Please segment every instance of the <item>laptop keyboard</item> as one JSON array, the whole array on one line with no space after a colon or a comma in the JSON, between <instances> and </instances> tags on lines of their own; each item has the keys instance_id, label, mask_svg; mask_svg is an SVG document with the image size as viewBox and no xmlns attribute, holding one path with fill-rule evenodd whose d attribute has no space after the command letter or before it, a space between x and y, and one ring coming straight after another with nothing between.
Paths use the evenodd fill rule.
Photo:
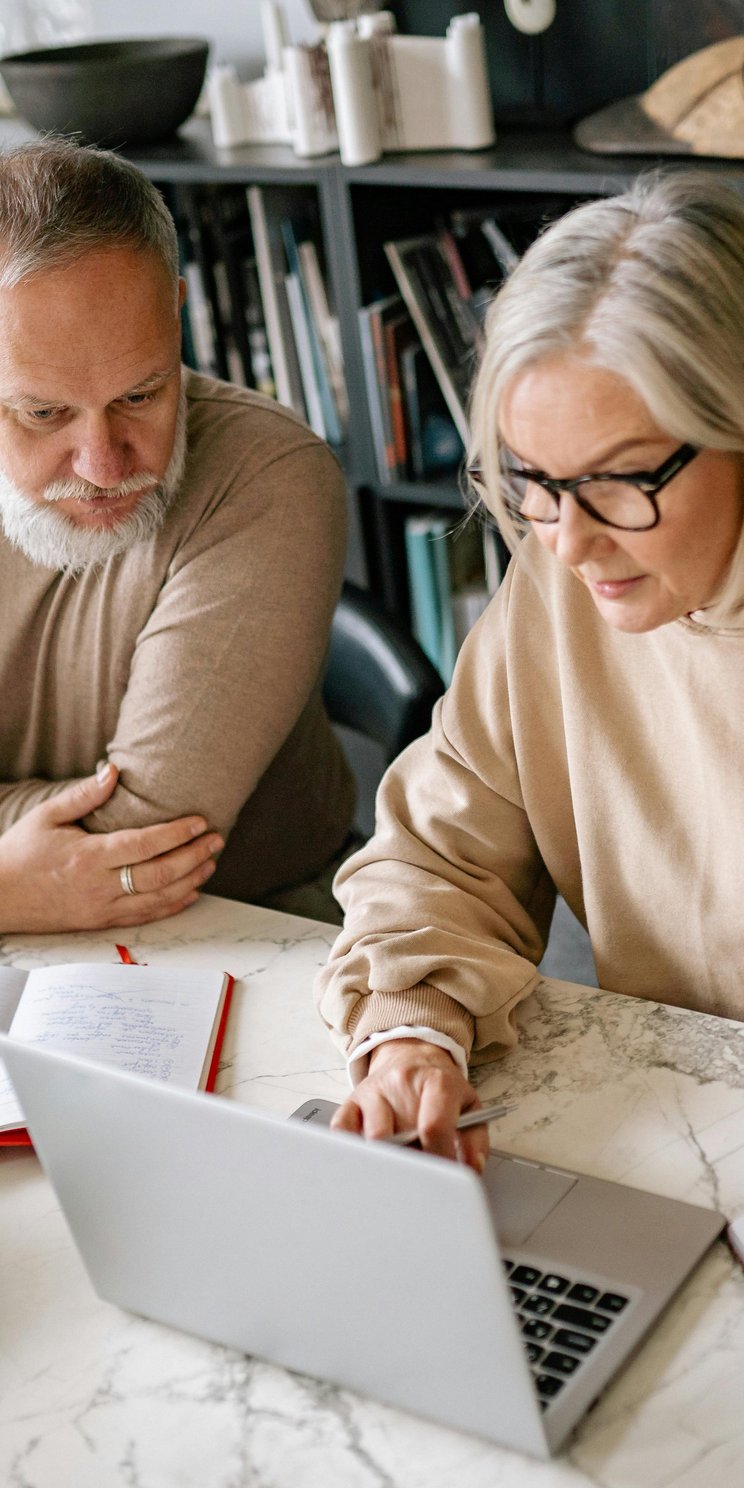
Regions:
<instances>
[{"instance_id":1,"label":"laptop keyboard","mask_svg":"<svg viewBox=\"0 0 744 1488\"><path fill-rule=\"evenodd\" d=\"M629 1301L628 1297L575 1278L544 1271L532 1266L504 1260L513 1300L522 1332L534 1381L541 1407L545 1409L559 1394L568 1379L572 1377L595 1347L598 1340L606 1335Z\"/></svg>"}]
</instances>

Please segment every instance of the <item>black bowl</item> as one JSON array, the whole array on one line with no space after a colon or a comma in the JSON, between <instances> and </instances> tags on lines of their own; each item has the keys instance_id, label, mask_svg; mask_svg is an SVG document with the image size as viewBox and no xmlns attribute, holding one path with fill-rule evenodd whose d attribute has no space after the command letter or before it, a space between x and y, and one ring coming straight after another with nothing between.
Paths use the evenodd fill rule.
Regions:
<instances>
[{"instance_id":1,"label":"black bowl","mask_svg":"<svg viewBox=\"0 0 744 1488\"><path fill-rule=\"evenodd\" d=\"M0 58L0 75L20 115L38 131L80 136L84 141L108 147L148 145L169 137L192 113L203 85L210 43L198 37L169 37L92 42L19 53Z\"/></svg>"}]
</instances>

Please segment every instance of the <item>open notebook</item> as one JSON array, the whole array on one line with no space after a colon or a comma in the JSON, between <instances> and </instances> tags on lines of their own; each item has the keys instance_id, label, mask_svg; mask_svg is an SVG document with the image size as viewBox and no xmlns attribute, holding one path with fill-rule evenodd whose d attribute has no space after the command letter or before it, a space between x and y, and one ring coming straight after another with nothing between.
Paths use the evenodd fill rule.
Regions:
<instances>
[{"instance_id":1,"label":"open notebook","mask_svg":"<svg viewBox=\"0 0 744 1488\"><path fill-rule=\"evenodd\" d=\"M38 968L30 972L0 966L0 1030L28 1043L64 1050L159 1080L195 1090L213 1088L234 980L225 974L200 968L127 964L78 963ZM0 1145L28 1145L23 1111L5 1071L0 1062Z\"/></svg>"}]
</instances>

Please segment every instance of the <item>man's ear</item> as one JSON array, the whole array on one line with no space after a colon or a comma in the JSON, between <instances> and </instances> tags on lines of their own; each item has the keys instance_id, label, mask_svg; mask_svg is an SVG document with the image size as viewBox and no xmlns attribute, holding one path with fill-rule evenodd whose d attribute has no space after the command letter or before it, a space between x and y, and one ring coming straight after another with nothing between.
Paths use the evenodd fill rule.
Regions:
<instances>
[{"instance_id":1,"label":"man's ear","mask_svg":"<svg viewBox=\"0 0 744 1488\"><path fill-rule=\"evenodd\" d=\"M178 311L180 312L186 300L187 294L187 285L184 277L179 277L178 284Z\"/></svg>"}]
</instances>

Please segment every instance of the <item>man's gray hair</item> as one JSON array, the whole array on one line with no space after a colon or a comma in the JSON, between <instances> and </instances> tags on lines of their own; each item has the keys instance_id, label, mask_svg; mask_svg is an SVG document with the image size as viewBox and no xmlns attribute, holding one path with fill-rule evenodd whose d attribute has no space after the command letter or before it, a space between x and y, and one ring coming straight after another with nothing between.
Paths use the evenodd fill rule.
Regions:
<instances>
[{"instance_id":1,"label":"man's gray hair","mask_svg":"<svg viewBox=\"0 0 744 1488\"><path fill-rule=\"evenodd\" d=\"M105 247L126 247L154 254L163 264L176 289L179 272L178 242L174 221L158 190L135 166L111 152L51 137L0 154L0 288L8 288L42 271L67 266L89 251Z\"/></svg>"}]
</instances>

